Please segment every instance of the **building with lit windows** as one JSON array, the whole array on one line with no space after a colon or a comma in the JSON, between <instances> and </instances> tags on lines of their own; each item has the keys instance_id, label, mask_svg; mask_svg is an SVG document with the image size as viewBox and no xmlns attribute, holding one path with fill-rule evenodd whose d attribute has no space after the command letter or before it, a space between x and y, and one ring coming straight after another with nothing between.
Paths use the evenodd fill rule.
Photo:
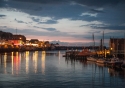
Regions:
<instances>
[{"instance_id":1,"label":"building with lit windows","mask_svg":"<svg viewBox=\"0 0 125 88\"><path fill-rule=\"evenodd\" d=\"M7 40L14 45L22 45L26 43L26 37L23 35L13 35L12 37Z\"/></svg>"},{"instance_id":2,"label":"building with lit windows","mask_svg":"<svg viewBox=\"0 0 125 88\"><path fill-rule=\"evenodd\" d=\"M30 44L34 46L38 46L39 42L39 40L37 39L31 39L29 42Z\"/></svg>"},{"instance_id":3,"label":"building with lit windows","mask_svg":"<svg viewBox=\"0 0 125 88\"><path fill-rule=\"evenodd\" d=\"M110 38L109 43L109 45L111 53L116 55L117 56L118 54L122 54L120 55L124 56L125 50L125 39L123 38Z\"/></svg>"}]
</instances>

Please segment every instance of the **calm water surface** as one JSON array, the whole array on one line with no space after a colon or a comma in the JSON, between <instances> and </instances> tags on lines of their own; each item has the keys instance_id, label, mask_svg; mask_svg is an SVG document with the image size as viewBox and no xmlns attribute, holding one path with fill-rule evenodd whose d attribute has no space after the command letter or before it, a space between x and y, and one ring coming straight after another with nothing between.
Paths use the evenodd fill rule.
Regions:
<instances>
[{"instance_id":1,"label":"calm water surface","mask_svg":"<svg viewBox=\"0 0 125 88\"><path fill-rule=\"evenodd\" d=\"M18 52L6 53L0 54L0 88L124 88L125 86L125 70L121 69L114 69L102 66L103 65L98 65L95 63L85 61L75 60L66 59L63 57L61 56L63 55L65 51L34 51L30 52L26 51L28 52Z\"/></svg>"}]
</instances>

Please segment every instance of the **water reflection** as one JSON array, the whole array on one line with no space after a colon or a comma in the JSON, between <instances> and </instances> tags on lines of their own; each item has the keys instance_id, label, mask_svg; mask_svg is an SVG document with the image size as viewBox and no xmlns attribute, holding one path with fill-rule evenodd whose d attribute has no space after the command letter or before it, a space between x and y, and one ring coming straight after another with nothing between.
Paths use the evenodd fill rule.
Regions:
<instances>
[{"instance_id":1,"label":"water reflection","mask_svg":"<svg viewBox=\"0 0 125 88\"><path fill-rule=\"evenodd\" d=\"M30 88L31 87L38 87L55 88L75 87L75 88L79 87L90 88L123 88L121 87L125 86L125 70L121 69L113 68L109 68L101 64L96 64L95 62L91 62L83 60L70 59L66 59L63 57L62 56L62 52L60 51L54 51L56 52L50 51L33 51L31 52L27 51L25 52L15 52L0 54L0 88L7 87L16 87L21 88L26 87Z\"/></svg>"},{"instance_id":2,"label":"water reflection","mask_svg":"<svg viewBox=\"0 0 125 88\"><path fill-rule=\"evenodd\" d=\"M26 74L30 73L29 72L29 51L26 51L25 55L26 53Z\"/></svg>"},{"instance_id":3,"label":"water reflection","mask_svg":"<svg viewBox=\"0 0 125 88\"><path fill-rule=\"evenodd\" d=\"M12 76L13 74L13 58L14 60L13 51L11 57L11 58L12 70Z\"/></svg>"},{"instance_id":4,"label":"water reflection","mask_svg":"<svg viewBox=\"0 0 125 88\"><path fill-rule=\"evenodd\" d=\"M82 60L74 59L66 58L65 60L68 66L68 64L70 64L75 66L75 64L82 64L83 67L86 67L89 63L88 64L86 60ZM91 61L90 63L92 63Z\"/></svg>"},{"instance_id":5,"label":"water reflection","mask_svg":"<svg viewBox=\"0 0 125 88\"><path fill-rule=\"evenodd\" d=\"M60 58L61 54L60 56L60 50L58 53L59 65L60 63Z\"/></svg>"},{"instance_id":6,"label":"water reflection","mask_svg":"<svg viewBox=\"0 0 125 88\"><path fill-rule=\"evenodd\" d=\"M99 86L101 86L101 88L109 87L111 88L115 87L116 88L122 88L123 84L124 86L125 80L125 70L124 70L120 68L111 68L104 66L106 65L100 64L96 64L95 62L91 62L82 60L70 59L65 59L65 60L68 66L69 65L74 65L72 66L76 67L78 66L75 66L79 64L77 63L82 64L84 72L88 74L89 75L88 78L91 77L91 81L88 82L90 82L92 87L95 88L98 86L100 88Z\"/></svg>"},{"instance_id":7,"label":"water reflection","mask_svg":"<svg viewBox=\"0 0 125 88\"><path fill-rule=\"evenodd\" d=\"M20 63L19 52L16 52L16 56L14 56L13 64L13 68L15 73L12 73L18 75L20 70Z\"/></svg>"},{"instance_id":8,"label":"water reflection","mask_svg":"<svg viewBox=\"0 0 125 88\"><path fill-rule=\"evenodd\" d=\"M38 55L38 51L35 51L33 54L33 62L34 72L37 73L37 67Z\"/></svg>"},{"instance_id":9,"label":"water reflection","mask_svg":"<svg viewBox=\"0 0 125 88\"><path fill-rule=\"evenodd\" d=\"M44 76L45 72L45 60L46 52L44 51L42 51L42 55L41 62L42 73Z\"/></svg>"},{"instance_id":10,"label":"water reflection","mask_svg":"<svg viewBox=\"0 0 125 88\"><path fill-rule=\"evenodd\" d=\"M4 58L4 73L6 74L7 73L6 70L6 63L7 57L7 53L5 53Z\"/></svg>"},{"instance_id":11,"label":"water reflection","mask_svg":"<svg viewBox=\"0 0 125 88\"><path fill-rule=\"evenodd\" d=\"M125 77L125 70L120 68L108 68L108 72L112 78L113 76L116 77Z\"/></svg>"}]
</instances>

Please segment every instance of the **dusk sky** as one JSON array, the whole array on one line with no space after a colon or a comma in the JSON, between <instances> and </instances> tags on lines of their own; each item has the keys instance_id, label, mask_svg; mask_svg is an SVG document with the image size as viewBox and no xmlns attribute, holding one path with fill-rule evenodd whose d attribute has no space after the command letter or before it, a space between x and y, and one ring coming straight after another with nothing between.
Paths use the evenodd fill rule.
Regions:
<instances>
[{"instance_id":1,"label":"dusk sky","mask_svg":"<svg viewBox=\"0 0 125 88\"><path fill-rule=\"evenodd\" d=\"M100 40L102 37L103 30L104 31L105 39L105 45L108 45L109 39L111 37L119 38L123 38L124 37L125 29L125 0L0 0L0 30L7 32L12 32L10 33L16 34L16 28L17 30L17 34L21 34L26 36L28 40L29 39L38 39L42 41L48 40L49 41L55 41L59 40L61 45L62 44L69 44L73 43L75 45L92 45L92 35L94 32L96 45L99 45ZM62 43L64 42L70 42L68 43Z\"/></svg>"}]
</instances>

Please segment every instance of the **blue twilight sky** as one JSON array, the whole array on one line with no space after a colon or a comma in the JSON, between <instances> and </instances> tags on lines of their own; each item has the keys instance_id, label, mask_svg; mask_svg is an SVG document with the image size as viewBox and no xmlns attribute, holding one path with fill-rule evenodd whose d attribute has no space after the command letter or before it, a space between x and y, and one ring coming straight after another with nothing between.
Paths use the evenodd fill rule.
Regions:
<instances>
[{"instance_id":1,"label":"blue twilight sky","mask_svg":"<svg viewBox=\"0 0 125 88\"><path fill-rule=\"evenodd\" d=\"M29 39L36 39L36 38L42 41L44 40L53 41L57 41L62 45L66 44L67 45L92 45L92 34L94 33L95 37L96 45L98 45L102 36L103 31L104 31L105 39L105 45L108 45L109 39L111 37L117 37L122 38L124 37L125 29L125 0L0 0L0 30L13 33L14 35L16 32L16 27L17 29L17 34L21 34L26 36L28 40Z\"/></svg>"}]
</instances>

